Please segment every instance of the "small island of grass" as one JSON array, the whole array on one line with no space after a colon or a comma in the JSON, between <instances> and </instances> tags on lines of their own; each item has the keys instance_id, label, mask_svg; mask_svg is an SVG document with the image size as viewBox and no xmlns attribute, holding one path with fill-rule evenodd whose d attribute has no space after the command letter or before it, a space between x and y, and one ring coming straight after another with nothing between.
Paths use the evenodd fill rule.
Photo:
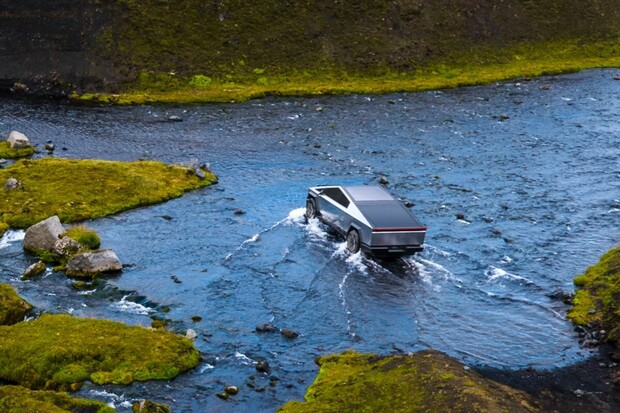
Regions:
<instances>
[{"instance_id":1,"label":"small island of grass","mask_svg":"<svg viewBox=\"0 0 620 413\"><path fill-rule=\"evenodd\" d=\"M534 402L524 393L484 378L477 373L470 370L465 370L462 364L442 353L432 350L418 352L410 356L382 357L351 352L322 357L318 361L320 368L318 376L307 392L304 403L295 401L289 402L280 409L280 413L305 412L354 412L358 411L389 412L537 412Z\"/></svg>"},{"instance_id":2,"label":"small island of grass","mask_svg":"<svg viewBox=\"0 0 620 413\"><path fill-rule=\"evenodd\" d=\"M184 192L209 185L217 181L217 176L207 171L203 171L205 178L201 179L191 168L151 161L123 162L96 160L87 160L47 158L35 160L20 160L10 167L0 170L0 182L6 182L8 178L17 179L21 184L21 188L9 191L5 190L0 198L0 231L7 226L17 228L25 228L51 216L58 215L62 222L77 222L106 216L133 208L155 204L181 196Z\"/></svg>"},{"instance_id":3,"label":"small island of grass","mask_svg":"<svg viewBox=\"0 0 620 413\"><path fill-rule=\"evenodd\" d=\"M35 391L19 386L5 385L0 387L0 411L7 413L41 412L60 413L73 413L77 412L86 413L114 413L116 410L102 402L78 398L71 397L65 393L50 391Z\"/></svg>"},{"instance_id":4,"label":"small island of grass","mask_svg":"<svg viewBox=\"0 0 620 413\"><path fill-rule=\"evenodd\" d=\"M167 380L196 366L200 360L200 354L189 339L160 330L147 329L137 326L129 326L113 321L77 318L66 315L53 315L45 314L36 320L18 323L12 326L0 326L0 380L18 384L32 389L77 390L85 380L98 384L129 384L134 381Z\"/></svg>"},{"instance_id":5,"label":"small island of grass","mask_svg":"<svg viewBox=\"0 0 620 413\"><path fill-rule=\"evenodd\" d=\"M18 148L12 148L9 142L3 140L0 144L0 158L5 158L12 159L26 157L33 155L35 152L35 148L31 146L24 148L16 149Z\"/></svg>"}]
</instances>

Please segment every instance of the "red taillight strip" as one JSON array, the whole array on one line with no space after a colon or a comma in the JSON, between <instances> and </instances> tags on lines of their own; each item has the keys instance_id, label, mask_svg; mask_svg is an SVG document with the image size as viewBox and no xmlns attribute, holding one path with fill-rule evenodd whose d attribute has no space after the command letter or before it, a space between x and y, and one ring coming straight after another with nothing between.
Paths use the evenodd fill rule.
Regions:
<instances>
[{"instance_id":1,"label":"red taillight strip","mask_svg":"<svg viewBox=\"0 0 620 413\"><path fill-rule=\"evenodd\" d=\"M425 231L428 229L425 227L418 227L416 228L376 228L372 229L372 232L395 232L414 231Z\"/></svg>"}]
</instances>

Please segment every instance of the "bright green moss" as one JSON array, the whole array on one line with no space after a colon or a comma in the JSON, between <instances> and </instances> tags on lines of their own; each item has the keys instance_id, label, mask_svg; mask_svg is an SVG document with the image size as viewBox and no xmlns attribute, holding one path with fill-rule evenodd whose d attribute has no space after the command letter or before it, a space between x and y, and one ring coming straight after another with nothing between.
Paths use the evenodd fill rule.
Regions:
<instances>
[{"instance_id":1,"label":"bright green moss","mask_svg":"<svg viewBox=\"0 0 620 413\"><path fill-rule=\"evenodd\" d=\"M574 323L585 326L592 326L606 331L610 340L620 346L620 246L604 254L598 263L592 266L582 275L575 278L575 283L580 289L576 291L573 306L568 316Z\"/></svg>"},{"instance_id":2,"label":"bright green moss","mask_svg":"<svg viewBox=\"0 0 620 413\"><path fill-rule=\"evenodd\" d=\"M98 384L129 384L134 381L167 380L196 366L200 360L199 353L190 340L164 331L128 326L120 323L104 320L75 318L67 315L52 315L44 314L39 319L10 326L0 326L0 379L34 389L77 389L82 381L89 380Z\"/></svg>"},{"instance_id":3,"label":"bright green moss","mask_svg":"<svg viewBox=\"0 0 620 413\"><path fill-rule=\"evenodd\" d=\"M31 305L20 297L10 285L0 283L0 325L9 325L17 323L23 320L26 313L32 309Z\"/></svg>"},{"instance_id":4,"label":"bright green moss","mask_svg":"<svg viewBox=\"0 0 620 413\"><path fill-rule=\"evenodd\" d=\"M409 356L382 357L346 352L342 354L319 358L320 371L315 381L308 389L304 403L293 401L288 403L278 411L282 413L303 412L454 412L535 412L532 401L526 394L485 379L444 354L434 351L422 351Z\"/></svg>"},{"instance_id":5,"label":"bright green moss","mask_svg":"<svg viewBox=\"0 0 620 413\"><path fill-rule=\"evenodd\" d=\"M0 144L0 158L9 158L9 159L25 157L33 155L35 152L35 148L31 146L21 149L14 149L10 147L10 143L6 141L2 141Z\"/></svg>"},{"instance_id":6,"label":"bright green moss","mask_svg":"<svg viewBox=\"0 0 620 413\"><path fill-rule=\"evenodd\" d=\"M133 208L159 203L180 196L186 191L209 185L217 180L215 175L205 172L207 178L202 180L186 168L152 161L124 162L47 158L35 160L20 160L10 167L0 170L0 183L10 177L18 179L23 185L23 190L6 192L0 199L0 221L12 227L25 228L52 215L58 215L62 222L73 222L102 217Z\"/></svg>"},{"instance_id":7,"label":"bright green moss","mask_svg":"<svg viewBox=\"0 0 620 413\"><path fill-rule=\"evenodd\" d=\"M114 408L108 406L103 402L71 397L66 394L52 391L35 391L19 386L5 385L7 386L0 386L0 411L4 413L22 413L26 412L65 413L112 413L116 411Z\"/></svg>"},{"instance_id":8,"label":"bright green moss","mask_svg":"<svg viewBox=\"0 0 620 413\"><path fill-rule=\"evenodd\" d=\"M83 225L75 225L70 227L66 230L65 235L71 238L79 243L83 247L87 249L91 250L99 248L101 241L99 236L96 231Z\"/></svg>"}]
</instances>

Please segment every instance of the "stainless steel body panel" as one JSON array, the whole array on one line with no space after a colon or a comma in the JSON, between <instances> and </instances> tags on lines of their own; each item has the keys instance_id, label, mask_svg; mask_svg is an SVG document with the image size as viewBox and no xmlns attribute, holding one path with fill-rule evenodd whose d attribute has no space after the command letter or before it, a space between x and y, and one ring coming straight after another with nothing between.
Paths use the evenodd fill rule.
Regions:
<instances>
[{"instance_id":1,"label":"stainless steel body panel","mask_svg":"<svg viewBox=\"0 0 620 413\"><path fill-rule=\"evenodd\" d=\"M410 255L423 250L426 229L415 216L397 200L383 188L376 186L358 186L352 187L322 186L309 188L308 199L314 199L318 218L344 236L354 229L359 233L361 248L365 252L377 255L390 255L395 256Z\"/></svg>"}]
</instances>

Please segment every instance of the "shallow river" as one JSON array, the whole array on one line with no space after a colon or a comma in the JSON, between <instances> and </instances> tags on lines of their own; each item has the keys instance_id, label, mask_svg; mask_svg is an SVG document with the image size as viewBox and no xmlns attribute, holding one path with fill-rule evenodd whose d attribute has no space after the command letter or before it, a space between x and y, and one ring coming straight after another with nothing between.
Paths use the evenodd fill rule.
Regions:
<instances>
[{"instance_id":1,"label":"shallow river","mask_svg":"<svg viewBox=\"0 0 620 413\"><path fill-rule=\"evenodd\" d=\"M571 324L565 320L566 306L551 296L559 290L573 291L572 279L620 240L620 81L612 80L613 71L595 70L576 74L453 90L394 95L264 99L240 104L84 108L53 102L0 100L0 132L22 131L41 147L50 139L57 148L54 156L124 160L151 159L174 163L196 158L210 163L221 182L160 205L136 210L88 223L130 268L92 291L77 293L63 274L52 274L27 282L18 281L21 273L34 259L21 251L22 232L12 230L0 240L0 282L9 283L40 310L116 320L149 326L152 316L167 318L173 331L196 330L204 361L198 368L168 383L140 383L130 387L86 385L79 395L108 401L124 412L131 400L145 397L167 403L176 411L272 411L290 399L301 399L317 372L314 357L347 349L384 354L414 351L432 346L469 364L511 368L533 367L545 369L574 363L590 355L580 348ZM307 187L322 184L375 184L382 175L388 178L390 192L415 204L411 210L428 226L426 251L409 259L386 263L346 253L343 241L317 222L306 222L302 216ZM293 341L276 334L257 334L254 327L265 322L302 333ZM214 396L229 384L240 386L240 393L225 402ZM268 375L255 370L257 360L266 360L272 368ZM183 117L183 122L166 122L171 114Z\"/></svg>"}]
</instances>

